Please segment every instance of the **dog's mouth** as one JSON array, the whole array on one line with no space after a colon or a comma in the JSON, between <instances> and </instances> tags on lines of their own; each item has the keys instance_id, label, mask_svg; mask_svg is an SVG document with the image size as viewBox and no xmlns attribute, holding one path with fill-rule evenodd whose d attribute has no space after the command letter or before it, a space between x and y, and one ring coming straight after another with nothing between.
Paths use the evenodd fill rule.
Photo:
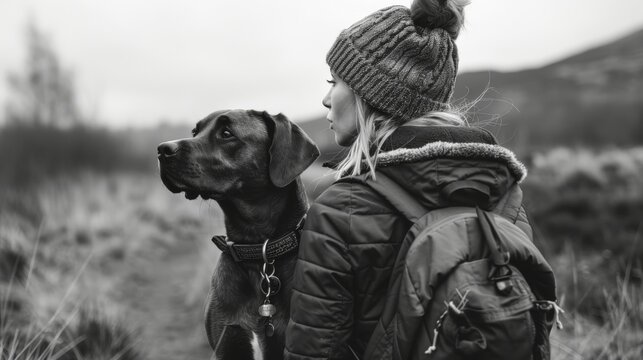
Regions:
<instances>
[{"instance_id":1,"label":"dog's mouth","mask_svg":"<svg viewBox=\"0 0 643 360\"><path fill-rule=\"evenodd\" d=\"M170 173L161 170L161 179L166 188L173 193L177 194L183 192L186 199L190 200L194 200L200 196L204 200L210 200L208 199L216 200L220 198L222 194L210 190L206 191L192 188L174 178Z\"/></svg>"},{"instance_id":2,"label":"dog's mouth","mask_svg":"<svg viewBox=\"0 0 643 360\"><path fill-rule=\"evenodd\" d=\"M193 200L197 198L197 197L201 197L204 200L217 200L221 198L222 196L220 193L210 192L205 193L196 191L186 190L185 191L185 198L189 200Z\"/></svg>"}]
</instances>

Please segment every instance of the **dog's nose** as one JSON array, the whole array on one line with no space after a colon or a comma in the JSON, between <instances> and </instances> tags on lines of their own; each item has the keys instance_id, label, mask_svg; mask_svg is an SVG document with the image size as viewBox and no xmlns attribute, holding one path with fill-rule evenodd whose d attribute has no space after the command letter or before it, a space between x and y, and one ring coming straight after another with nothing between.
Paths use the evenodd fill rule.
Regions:
<instances>
[{"instance_id":1,"label":"dog's nose","mask_svg":"<svg viewBox=\"0 0 643 360\"><path fill-rule=\"evenodd\" d=\"M179 146L177 142L175 141L167 141L169 142L164 142L159 145L157 149L158 153L158 155L162 156L167 157L171 156L177 153Z\"/></svg>"}]
</instances>

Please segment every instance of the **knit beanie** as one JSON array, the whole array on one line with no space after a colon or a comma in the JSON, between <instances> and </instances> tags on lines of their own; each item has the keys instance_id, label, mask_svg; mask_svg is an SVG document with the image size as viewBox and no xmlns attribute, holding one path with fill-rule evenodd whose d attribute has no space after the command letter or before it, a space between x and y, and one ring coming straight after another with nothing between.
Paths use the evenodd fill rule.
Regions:
<instances>
[{"instance_id":1,"label":"knit beanie","mask_svg":"<svg viewBox=\"0 0 643 360\"><path fill-rule=\"evenodd\" d=\"M453 92L458 65L458 53L454 41L458 34L462 23L462 9L467 2L460 0L415 0L410 9L403 6L391 6L375 12L342 31L328 53L326 59L330 69L350 87L363 100L375 109L399 119L404 122L417 118L431 111L443 111L449 109L449 102Z\"/></svg>"}]
</instances>

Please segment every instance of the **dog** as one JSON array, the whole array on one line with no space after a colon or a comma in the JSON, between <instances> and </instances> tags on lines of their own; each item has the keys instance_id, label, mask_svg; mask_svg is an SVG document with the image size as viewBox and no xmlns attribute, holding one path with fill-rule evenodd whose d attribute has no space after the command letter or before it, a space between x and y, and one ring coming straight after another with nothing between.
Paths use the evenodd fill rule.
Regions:
<instances>
[{"instance_id":1,"label":"dog","mask_svg":"<svg viewBox=\"0 0 643 360\"><path fill-rule=\"evenodd\" d=\"M289 316L291 286L295 263L297 234L308 207L307 197L299 176L319 155L318 148L299 126L291 122L282 114L275 115L253 110L224 110L215 112L198 122L192 132L193 137L161 143L158 147L160 175L165 186L173 193L184 192L187 199L203 198L216 200L223 211L227 238L214 237L215 243L223 251L214 271L206 308L206 334L217 359L253 359L252 338L255 333L265 360L282 359L285 342L284 335ZM255 257L243 260L250 252ZM285 239L275 247L276 242Z\"/></svg>"}]
</instances>

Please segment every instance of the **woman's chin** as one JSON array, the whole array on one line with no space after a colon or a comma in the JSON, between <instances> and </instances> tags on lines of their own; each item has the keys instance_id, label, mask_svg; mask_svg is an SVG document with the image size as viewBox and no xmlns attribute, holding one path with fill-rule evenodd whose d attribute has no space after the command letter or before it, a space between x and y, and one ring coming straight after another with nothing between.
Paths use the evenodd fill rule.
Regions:
<instances>
[{"instance_id":1,"label":"woman's chin","mask_svg":"<svg viewBox=\"0 0 643 360\"><path fill-rule=\"evenodd\" d=\"M343 135L336 132L335 133L335 141L338 145L343 147L347 147L351 146L354 141L355 137L351 137L343 136Z\"/></svg>"}]
</instances>

